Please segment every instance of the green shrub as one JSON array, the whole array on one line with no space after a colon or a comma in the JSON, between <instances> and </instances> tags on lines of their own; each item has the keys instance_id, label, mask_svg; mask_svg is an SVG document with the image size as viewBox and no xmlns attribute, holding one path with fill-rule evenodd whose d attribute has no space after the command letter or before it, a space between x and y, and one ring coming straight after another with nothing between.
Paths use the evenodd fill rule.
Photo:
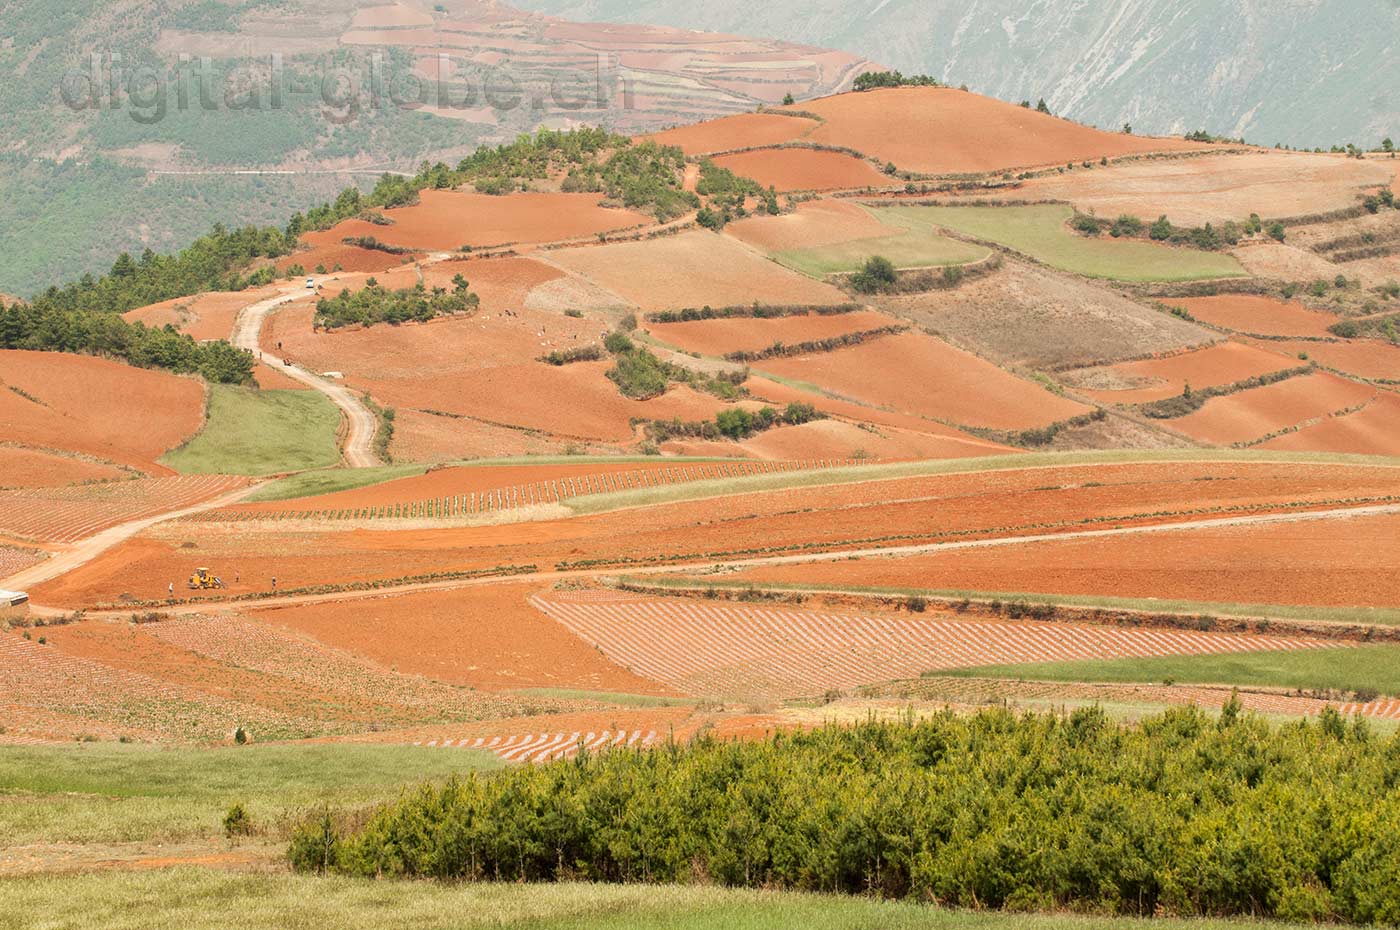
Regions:
<instances>
[{"instance_id":1,"label":"green shrub","mask_svg":"<svg viewBox=\"0 0 1400 930\"><path fill-rule=\"evenodd\" d=\"M254 826L251 818L242 803L235 803L228 810L223 820L223 826L226 837L231 838L251 835L254 831Z\"/></svg>"},{"instance_id":2,"label":"green shrub","mask_svg":"<svg viewBox=\"0 0 1400 930\"><path fill-rule=\"evenodd\" d=\"M852 276L851 285L858 293L873 294L884 292L893 288L898 280L897 270L892 262L883 256L872 256L859 271Z\"/></svg>"}]
</instances>

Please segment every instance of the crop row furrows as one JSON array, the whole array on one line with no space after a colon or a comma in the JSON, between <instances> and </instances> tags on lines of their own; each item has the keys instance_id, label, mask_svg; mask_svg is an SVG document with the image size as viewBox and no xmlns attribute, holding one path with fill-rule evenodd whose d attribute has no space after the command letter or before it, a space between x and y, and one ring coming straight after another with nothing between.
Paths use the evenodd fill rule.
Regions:
<instances>
[{"instance_id":1,"label":"crop row furrows","mask_svg":"<svg viewBox=\"0 0 1400 930\"><path fill-rule=\"evenodd\" d=\"M579 731L457 739L432 740L415 742L414 746L484 750L492 753L504 761L516 763L544 762L574 757L583 749L592 752L620 749L649 747L657 742L657 734L655 730Z\"/></svg>"},{"instance_id":2,"label":"crop row furrows","mask_svg":"<svg viewBox=\"0 0 1400 930\"><path fill-rule=\"evenodd\" d=\"M712 695L761 693L777 696L799 696L918 675L932 669L1047 661L1305 649L1317 647L1322 641L1295 637L1249 636L1208 632L931 618L875 617L792 611L768 606L729 606L681 600L651 600L576 602L535 597L532 603L622 666L685 692Z\"/></svg>"},{"instance_id":3,"label":"crop row furrows","mask_svg":"<svg viewBox=\"0 0 1400 930\"><path fill-rule=\"evenodd\" d=\"M204 501L246 484L245 479L220 476L178 476L168 478L144 479L56 489L30 489L0 492L0 532L23 538L54 542L74 542L88 537L120 523L152 516Z\"/></svg>"},{"instance_id":4,"label":"crop row furrows","mask_svg":"<svg viewBox=\"0 0 1400 930\"><path fill-rule=\"evenodd\" d=\"M214 521L266 521L311 520L317 521L410 519L414 520L453 519L557 503L576 498L712 480L823 469L853 464L839 459L813 461L740 461L720 463L703 463L672 467L587 475L543 481L430 499L360 507L312 510L287 510L267 511L243 510L197 515L191 519Z\"/></svg>"}]
</instances>

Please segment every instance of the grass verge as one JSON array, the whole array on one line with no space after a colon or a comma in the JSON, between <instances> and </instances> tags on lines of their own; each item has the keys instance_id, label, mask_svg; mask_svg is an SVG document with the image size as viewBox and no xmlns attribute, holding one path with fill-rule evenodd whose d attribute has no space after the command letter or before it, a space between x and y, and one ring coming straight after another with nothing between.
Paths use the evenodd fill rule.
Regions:
<instances>
[{"instance_id":1,"label":"grass verge","mask_svg":"<svg viewBox=\"0 0 1400 930\"><path fill-rule=\"evenodd\" d=\"M1400 645L1373 645L1360 647L1278 652L1076 661L993 666L932 672L941 677L970 677L1062 682L1124 683L1174 683L1271 687L1317 691L1371 691L1383 695L1400 695Z\"/></svg>"},{"instance_id":2,"label":"grass verge","mask_svg":"<svg viewBox=\"0 0 1400 930\"><path fill-rule=\"evenodd\" d=\"M568 700L593 701L627 707L647 708L660 707L685 706L696 704L696 700L691 698L612 692L557 688L526 688L510 692L517 695Z\"/></svg>"},{"instance_id":3,"label":"grass verge","mask_svg":"<svg viewBox=\"0 0 1400 930\"><path fill-rule=\"evenodd\" d=\"M145 745L77 744L57 747L9 747L0 749L0 847L38 843L162 842L221 836L223 817L232 803L244 804L256 827L276 833L285 822L320 802L357 805L394 799L404 783L501 766L489 753L371 745L275 745L228 748L162 748Z\"/></svg>"},{"instance_id":4,"label":"grass verge","mask_svg":"<svg viewBox=\"0 0 1400 930\"><path fill-rule=\"evenodd\" d=\"M791 930L1072 930L1283 930L1285 924L1215 920L1143 919L957 911L916 904L882 902L860 898L668 885L520 884L460 884L320 878L279 874L242 874L186 868L147 872L108 872L84 875L0 880L0 894L7 900L0 927L43 927L49 930L215 930L237 925L241 930L404 930L475 930L482 927L523 930Z\"/></svg>"},{"instance_id":5,"label":"grass verge","mask_svg":"<svg viewBox=\"0 0 1400 930\"><path fill-rule=\"evenodd\" d=\"M1066 226L1074 211L1064 203L1013 207L881 207L876 214L883 221L928 228L941 227L997 243L1056 268L1089 277L1138 282L1183 281L1246 276L1245 270L1232 255L1163 245L1156 243L1107 237L1089 238L1072 234Z\"/></svg>"},{"instance_id":6,"label":"grass verge","mask_svg":"<svg viewBox=\"0 0 1400 930\"><path fill-rule=\"evenodd\" d=\"M190 441L164 456L161 462L185 474L223 474L256 476L334 466L341 458L336 437L341 419L338 409L319 392L295 390L260 390L218 385L211 386L208 417L205 427Z\"/></svg>"}]
</instances>

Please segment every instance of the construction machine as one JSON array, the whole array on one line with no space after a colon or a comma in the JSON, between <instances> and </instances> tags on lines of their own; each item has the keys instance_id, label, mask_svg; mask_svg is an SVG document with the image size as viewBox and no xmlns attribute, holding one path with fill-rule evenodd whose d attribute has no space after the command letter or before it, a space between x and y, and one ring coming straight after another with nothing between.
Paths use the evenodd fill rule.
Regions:
<instances>
[{"instance_id":1,"label":"construction machine","mask_svg":"<svg viewBox=\"0 0 1400 930\"><path fill-rule=\"evenodd\" d=\"M209 568L201 567L196 569L189 579L187 585L190 590L209 590L226 587L221 578L212 574Z\"/></svg>"}]
</instances>

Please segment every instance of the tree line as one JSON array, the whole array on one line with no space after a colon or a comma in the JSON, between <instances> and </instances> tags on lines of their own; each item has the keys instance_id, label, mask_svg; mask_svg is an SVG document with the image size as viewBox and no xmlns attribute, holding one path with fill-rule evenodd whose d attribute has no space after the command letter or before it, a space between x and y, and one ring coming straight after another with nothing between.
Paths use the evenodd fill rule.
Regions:
<instances>
[{"instance_id":1,"label":"tree line","mask_svg":"<svg viewBox=\"0 0 1400 930\"><path fill-rule=\"evenodd\" d=\"M452 290L436 286L430 290L422 282L409 289L387 290L373 278L368 279L365 287L357 291L347 289L332 297L318 300L313 320L315 328L330 330L353 325L371 326L380 323L397 325L408 322L425 322L439 317L471 312L479 306L479 296L470 291L468 280L459 274L454 277Z\"/></svg>"}]
</instances>

